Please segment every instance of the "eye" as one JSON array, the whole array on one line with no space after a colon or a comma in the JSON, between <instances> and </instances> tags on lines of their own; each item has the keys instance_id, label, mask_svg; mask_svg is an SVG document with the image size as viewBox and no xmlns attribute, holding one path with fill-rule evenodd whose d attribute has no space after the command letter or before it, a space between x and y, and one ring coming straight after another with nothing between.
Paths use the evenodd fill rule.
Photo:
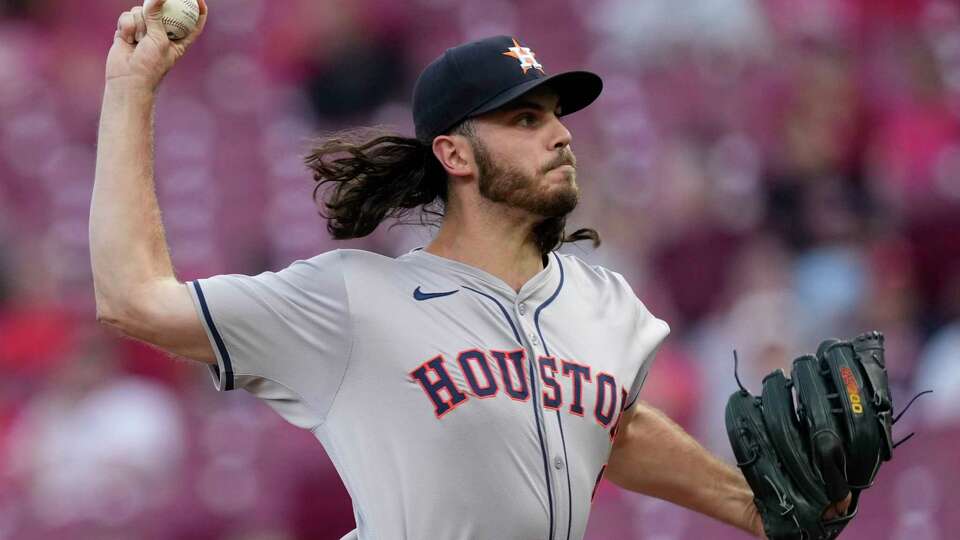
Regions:
<instances>
[{"instance_id":1,"label":"eye","mask_svg":"<svg viewBox=\"0 0 960 540\"><path fill-rule=\"evenodd\" d=\"M535 114L527 112L519 115L516 120L516 123L521 126L528 127L535 125L537 121L537 117Z\"/></svg>"}]
</instances>

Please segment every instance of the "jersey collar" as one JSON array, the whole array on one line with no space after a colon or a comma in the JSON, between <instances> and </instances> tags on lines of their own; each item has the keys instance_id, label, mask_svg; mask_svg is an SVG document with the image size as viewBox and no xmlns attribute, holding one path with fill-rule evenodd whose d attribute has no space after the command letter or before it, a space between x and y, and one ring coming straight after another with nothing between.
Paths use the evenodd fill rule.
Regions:
<instances>
[{"instance_id":1,"label":"jersey collar","mask_svg":"<svg viewBox=\"0 0 960 540\"><path fill-rule=\"evenodd\" d=\"M550 253L545 257L547 264L543 269L528 280L521 288L519 292L514 291L508 284L501 279L483 270L473 266L427 252L421 247L417 247L400 258L425 263L435 268L439 267L469 279L472 285L482 284L488 289L511 301L533 301L538 303L544 301L553 294L559 283L560 277L558 257L557 253Z\"/></svg>"}]
</instances>

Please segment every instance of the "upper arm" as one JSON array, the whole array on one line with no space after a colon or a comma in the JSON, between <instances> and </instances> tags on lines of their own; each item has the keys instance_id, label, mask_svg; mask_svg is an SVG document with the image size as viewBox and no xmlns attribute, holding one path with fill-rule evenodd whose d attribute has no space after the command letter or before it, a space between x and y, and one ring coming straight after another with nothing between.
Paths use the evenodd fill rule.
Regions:
<instances>
[{"instance_id":1,"label":"upper arm","mask_svg":"<svg viewBox=\"0 0 960 540\"><path fill-rule=\"evenodd\" d=\"M185 285L172 279L159 281L141 288L125 302L126 312L107 321L127 334L178 355L208 363L217 390L242 388L271 403L284 417L300 426L311 426L321 422L335 398L346 370L353 341L351 319L342 259L337 250L302 261L297 261L277 272L264 272L258 275L225 274L192 281Z\"/></svg>"},{"instance_id":2,"label":"upper arm","mask_svg":"<svg viewBox=\"0 0 960 540\"><path fill-rule=\"evenodd\" d=\"M221 390L243 388L265 399L302 401L311 407L295 414L298 425L321 421L335 398L346 369L353 343L353 326L347 291L344 264L339 251L332 251L293 264L277 272L266 272L253 276L235 274L214 276L192 282L189 290L204 329L213 341L217 362L211 371L216 387Z\"/></svg>"},{"instance_id":3,"label":"upper arm","mask_svg":"<svg viewBox=\"0 0 960 540\"><path fill-rule=\"evenodd\" d=\"M630 475L634 473L635 461L638 457L632 449L637 446L637 438L643 434L643 414L649 412L639 399L634 404L624 411L618 421L616 435L607 464L606 477L617 485L624 486L629 480Z\"/></svg>"},{"instance_id":4,"label":"upper arm","mask_svg":"<svg viewBox=\"0 0 960 540\"><path fill-rule=\"evenodd\" d=\"M118 329L126 335L148 343L175 355L210 364L216 363L216 356L188 289L189 285L172 278L155 280L143 286L130 300L128 305L120 311L111 311L101 312L100 319L105 323Z\"/></svg>"},{"instance_id":5,"label":"upper arm","mask_svg":"<svg viewBox=\"0 0 960 540\"><path fill-rule=\"evenodd\" d=\"M662 471L665 462L676 457L676 454L696 444L693 440L683 429L660 410L638 399L632 406L623 412L615 441L608 460L607 477L616 484L634 490L649 493L644 486L650 479L658 477Z\"/></svg>"},{"instance_id":6,"label":"upper arm","mask_svg":"<svg viewBox=\"0 0 960 540\"><path fill-rule=\"evenodd\" d=\"M642 422L641 418L647 408L641 400L636 400L636 402L623 411L617 423L617 430L613 445L611 452L611 458L616 454L618 450L630 444L630 440L636 435L637 425Z\"/></svg>"}]
</instances>

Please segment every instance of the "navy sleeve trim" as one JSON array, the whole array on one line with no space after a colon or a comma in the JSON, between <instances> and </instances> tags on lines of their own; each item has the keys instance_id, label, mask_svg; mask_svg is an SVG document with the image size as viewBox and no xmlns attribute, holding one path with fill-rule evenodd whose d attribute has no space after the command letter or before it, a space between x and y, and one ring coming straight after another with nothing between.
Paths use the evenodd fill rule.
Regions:
<instances>
[{"instance_id":1,"label":"navy sleeve trim","mask_svg":"<svg viewBox=\"0 0 960 540\"><path fill-rule=\"evenodd\" d=\"M203 293L198 281L192 281L200 305L203 316L213 338L223 365L223 372L218 374L221 378L223 390L234 390L234 374L229 354L218 330L215 325L209 310ZM215 371L219 372L219 368Z\"/></svg>"},{"instance_id":2,"label":"navy sleeve trim","mask_svg":"<svg viewBox=\"0 0 960 540\"><path fill-rule=\"evenodd\" d=\"M630 408L638 401L640 390L645 382L645 380L649 374L649 370L648 372L644 373L644 377L641 380L640 384L636 393L632 398L622 409L626 410Z\"/></svg>"}]
</instances>

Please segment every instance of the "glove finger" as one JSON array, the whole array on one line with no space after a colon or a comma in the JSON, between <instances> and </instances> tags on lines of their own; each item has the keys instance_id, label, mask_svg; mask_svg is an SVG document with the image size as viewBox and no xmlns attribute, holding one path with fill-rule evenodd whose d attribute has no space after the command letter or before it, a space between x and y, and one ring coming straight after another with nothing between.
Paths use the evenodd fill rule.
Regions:
<instances>
[{"instance_id":1,"label":"glove finger","mask_svg":"<svg viewBox=\"0 0 960 540\"><path fill-rule=\"evenodd\" d=\"M792 383L787 379L782 370L778 369L764 378L762 394L762 413L768 436L784 469L794 481L797 487L814 507L821 511L829 505L828 498L818 474L811 466L811 457L807 449L808 443L806 434L798 420L794 405Z\"/></svg>"},{"instance_id":2,"label":"glove finger","mask_svg":"<svg viewBox=\"0 0 960 540\"><path fill-rule=\"evenodd\" d=\"M819 473L829 501L834 502L843 500L849 493L845 470L847 463L841 427L835 417L834 408L830 401L836 401L836 390L829 386L823 376L821 366L817 358L808 355L795 359L793 367L792 378L797 391L797 397L801 407L801 422L805 424L809 438L809 446L812 456L812 462Z\"/></svg>"},{"instance_id":3,"label":"glove finger","mask_svg":"<svg viewBox=\"0 0 960 540\"><path fill-rule=\"evenodd\" d=\"M754 495L754 501L760 513L767 538L775 539L800 539L804 525L819 523L819 514L798 516L799 511L811 508L793 486L791 479L779 467L776 455L766 434L758 400L748 392L739 391L731 395L727 403L725 417L727 431L737 462Z\"/></svg>"},{"instance_id":4,"label":"glove finger","mask_svg":"<svg viewBox=\"0 0 960 540\"><path fill-rule=\"evenodd\" d=\"M870 401L876 411L878 421L881 425L881 434L885 440L881 450L881 457L884 461L892 459L893 443L892 431L893 417L893 404L890 392L884 356L884 335L877 331L862 334L853 340L853 347L861 367L866 375L866 381L869 385Z\"/></svg>"},{"instance_id":5,"label":"glove finger","mask_svg":"<svg viewBox=\"0 0 960 540\"><path fill-rule=\"evenodd\" d=\"M837 395L833 400L835 416L839 421L843 434L846 438L847 450L851 459L847 462L846 479L851 487L866 488L872 483L881 462L880 449L884 446L882 426L878 421L873 403L866 396L865 376L856 357L853 345L849 342L831 340L823 343L818 351L821 367L827 386L832 386Z\"/></svg>"}]
</instances>

